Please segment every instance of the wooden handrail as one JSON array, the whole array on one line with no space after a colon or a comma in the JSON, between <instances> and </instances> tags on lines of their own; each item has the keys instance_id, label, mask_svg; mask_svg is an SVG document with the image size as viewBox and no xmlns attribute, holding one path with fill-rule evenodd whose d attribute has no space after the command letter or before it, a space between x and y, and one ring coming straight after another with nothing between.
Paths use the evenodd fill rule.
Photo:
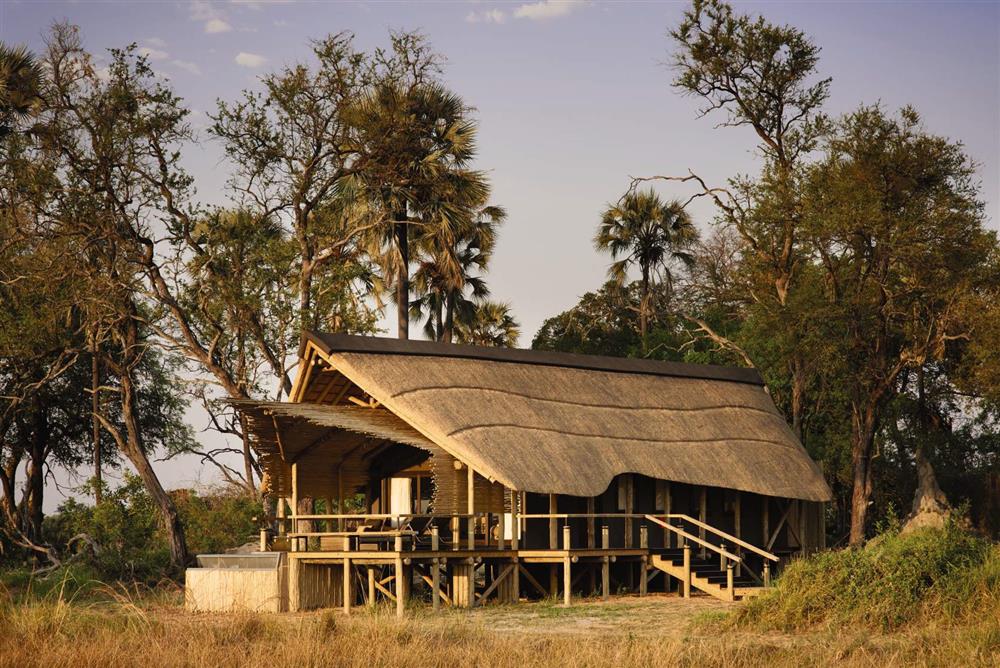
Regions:
<instances>
[{"instance_id":1,"label":"wooden handrail","mask_svg":"<svg viewBox=\"0 0 1000 668\"><path fill-rule=\"evenodd\" d=\"M681 514L671 514L664 516L670 519L675 518L687 521L724 539L759 555L774 562L779 562L779 557L763 549L746 542L736 537L708 524L687 515Z\"/></svg>"},{"instance_id":2,"label":"wooden handrail","mask_svg":"<svg viewBox=\"0 0 1000 668\"><path fill-rule=\"evenodd\" d=\"M741 563L742 561L740 557L697 537L654 516L650 515L643 515L646 519L667 529L682 537L706 548L736 563Z\"/></svg>"},{"instance_id":3,"label":"wooden handrail","mask_svg":"<svg viewBox=\"0 0 1000 668\"><path fill-rule=\"evenodd\" d=\"M445 519L456 518L465 519L485 516L491 513L476 513L472 514L464 513L443 514L445 513L433 514L406 513L404 514L310 514L290 515L283 518L274 518L277 520L288 520L292 519L303 520L334 520L338 519L353 520L386 519L393 519L436 518Z\"/></svg>"}]
</instances>

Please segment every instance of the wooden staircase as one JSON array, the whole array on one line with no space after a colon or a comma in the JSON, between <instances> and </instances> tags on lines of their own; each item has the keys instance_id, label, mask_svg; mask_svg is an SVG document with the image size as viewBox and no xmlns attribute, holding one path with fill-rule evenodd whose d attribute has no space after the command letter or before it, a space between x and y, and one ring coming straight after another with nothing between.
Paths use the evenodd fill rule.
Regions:
<instances>
[{"instance_id":1,"label":"wooden staircase","mask_svg":"<svg viewBox=\"0 0 1000 668\"><path fill-rule=\"evenodd\" d=\"M747 575L733 576L733 591L728 588L728 576L727 569L721 569L717 560L701 559L691 559L690 584L692 588L724 601L738 601L764 592L766 588L759 585ZM650 565L684 583L685 574L683 550L670 550L662 554L658 554L650 556Z\"/></svg>"},{"instance_id":2,"label":"wooden staircase","mask_svg":"<svg viewBox=\"0 0 1000 668\"><path fill-rule=\"evenodd\" d=\"M698 520L685 515L670 515L659 518L647 514L646 518L674 534L682 547L675 549L669 549L650 555L649 565L682 582L682 595L690 597L693 588L723 601L737 601L761 594L770 587L770 562L778 562L778 557L762 549ZM748 551L762 557L764 565L763 575L759 576L746 565L743 558ZM697 528L704 535L710 532L720 540L719 546L685 530L685 526ZM697 556L691 545L697 545L702 556Z\"/></svg>"}]
</instances>

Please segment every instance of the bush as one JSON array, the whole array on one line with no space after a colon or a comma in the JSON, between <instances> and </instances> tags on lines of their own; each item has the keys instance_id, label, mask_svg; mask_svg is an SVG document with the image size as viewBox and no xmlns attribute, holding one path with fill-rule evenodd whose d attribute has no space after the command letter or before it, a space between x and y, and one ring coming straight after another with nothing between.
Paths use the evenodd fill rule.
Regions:
<instances>
[{"instance_id":1,"label":"bush","mask_svg":"<svg viewBox=\"0 0 1000 668\"><path fill-rule=\"evenodd\" d=\"M95 508L71 499L61 505L56 513L46 518L45 531L47 539L61 550L81 551L74 561L91 565L99 579L131 581L153 584L170 574L169 547L161 524L159 511L136 476L128 474L120 487L105 494L101 504ZM184 526L189 551L193 554L221 551L248 542L258 530L253 518L261 513L260 503L244 495L228 492L200 494L190 489L171 492ZM72 538L84 533L98 544L99 552L93 555L86 544L80 541L69 544Z\"/></svg>"},{"instance_id":2,"label":"bush","mask_svg":"<svg viewBox=\"0 0 1000 668\"><path fill-rule=\"evenodd\" d=\"M941 529L927 529L903 535L895 531L883 534L863 548L825 552L791 563L777 581L774 592L750 602L735 613L729 623L738 626L765 629L795 630L820 625L849 624L884 630L896 629L920 618L940 618L947 614L946 621L974 614L985 605L991 605L993 611L1000 611L1000 552L987 541L953 524Z\"/></svg>"}]
</instances>

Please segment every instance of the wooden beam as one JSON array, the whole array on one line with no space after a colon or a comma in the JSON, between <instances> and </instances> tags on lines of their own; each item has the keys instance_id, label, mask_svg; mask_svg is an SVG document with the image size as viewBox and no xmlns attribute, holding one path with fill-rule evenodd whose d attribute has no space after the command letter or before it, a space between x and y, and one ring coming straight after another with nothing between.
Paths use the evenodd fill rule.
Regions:
<instances>
[{"instance_id":1,"label":"wooden beam","mask_svg":"<svg viewBox=\"0 0 1000 668\"><path fill-rule=\"evenodd\" d=\"M505 579L511 574L515 566L512 564L507 566L501 573L481 595L479 600L485 601L488 597L502 582Z\"/></svg>"},{"instance_id":2,"label":"wooden beam","mask_svg":"<svg viewBox=\"0 0 1000 668\"><path fill-rule=\"evenodd\" d=\"M771 550L782 528L786 522L790 511L793 505L789 502L777 524L772 535L768 540L765 549L769 551Z\"/></svg>"},{"instance_id":3,"label":"wooden beam","mask_svg":"<svg viewBox=\"0 0 1000 668\"><path fill-rule=\"evenodd\" d=\"M287 459L279 426L276 416L271 415L272 422L275 432L275 438L281 459L287 462Z\"/></svg>"},{"instance_id":4,"label":"wooden beam","mask_svg":"<svg viewBox=\"0 0 1000 668\"><path fill-rule=\"evenodd\" d=\"M544 597L548 597L549 593L531 574L522 564L518 563L518 568L520 573L523 574L527 581Z\"/></svg>"}]
</instances>

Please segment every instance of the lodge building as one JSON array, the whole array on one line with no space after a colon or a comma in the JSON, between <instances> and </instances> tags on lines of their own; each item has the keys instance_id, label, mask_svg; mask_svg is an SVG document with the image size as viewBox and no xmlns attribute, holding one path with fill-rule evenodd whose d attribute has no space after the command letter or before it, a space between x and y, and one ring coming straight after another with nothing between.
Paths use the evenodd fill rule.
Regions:
<instances>
[{"instance_id":1,"label":"lodge building","mask_svg":"<svg viewBox=\"0 0 1000 668\"><path fill-rule=\"evenodd\" d=\"M746 369L310 332L300 352L299 371L288 402L237 402L265 473L262 487L276 509L257 554L232 558L205 556L188 574L187 601L192 608L246 607L290 611L320 607L351 607L391 600L401 614L411 600L461 607L539 597L609 596L613 592L673 591L736 600L762 592L775 568L792 556L824 547L824 505L832 496L824 478L771 400L757 371Z\"/></svg>"}]
</instances>

